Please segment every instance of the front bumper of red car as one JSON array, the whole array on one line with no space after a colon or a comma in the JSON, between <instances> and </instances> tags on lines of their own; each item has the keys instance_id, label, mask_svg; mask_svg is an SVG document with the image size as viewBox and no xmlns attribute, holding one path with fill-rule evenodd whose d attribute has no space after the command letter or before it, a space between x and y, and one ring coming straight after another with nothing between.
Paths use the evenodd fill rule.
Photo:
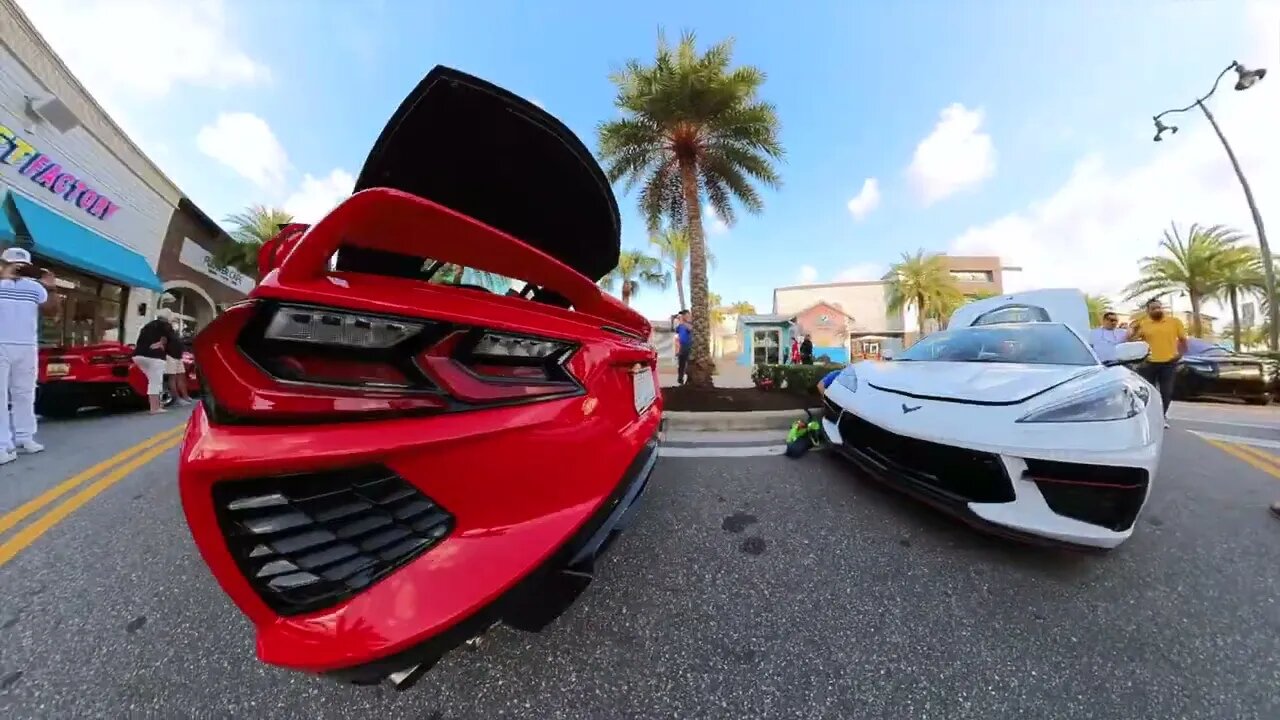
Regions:
<instances>
[{"instance_id":1,"label":"front bumper of red car","mask_svg":"<svg viewBox=\"0 0 1280 720\"><path fill-rule=\"evenodd\" d=\"M221 586L256 626L258 657L266 663L364 684L390 680L403 690L448 651L499 622L535 631L560 614L591 579L591 563L627 523L656 461L661 408L657 405L623 428L592 417L589 402L582 397L477 413L467 425L433 422L431 418L320 425L300 429L265 426L212 426L199 408L187 430L180 481L184 508L197 546ZM453 515L449 533L427 551L336 604L298 614L284 614L267 603L232 555L214 503L215 487L246 478L320 472L370 463L389 468Z\"/></svg>"}]
</instances>

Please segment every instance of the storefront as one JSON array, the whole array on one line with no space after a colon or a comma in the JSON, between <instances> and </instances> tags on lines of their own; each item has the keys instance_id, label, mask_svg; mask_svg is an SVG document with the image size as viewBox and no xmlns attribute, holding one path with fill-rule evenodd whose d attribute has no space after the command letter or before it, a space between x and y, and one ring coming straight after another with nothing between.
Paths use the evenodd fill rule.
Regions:
<instances>
[{"instance_id":1,"label":"storefront","mask_svg":"<svg viewBox=\"0 0 1280 720\"><path fill-rule=\"evenodd\" d=\"M140 166L162 178L78 87L68 83L64 67L50 54L36 58L45 48L16 26L7 29L0 47L0 172L0 248L16 245L30 250L38 265L51 269L59 277L53 301L43 307L39 341L45 346L75 346L114 341L130 342L140 327L154 315L153 297L164 288L154 269L165 231L177 199L176 189L143 181ZM28 68L36 67L50 77L36 78ZM54 97L50 87L61 88L62 97ZM172 201L154 187L161 187L172 194ZM59 108L56 115L47 110L51 103ZM30 54L21 61L14 52ZM120 157L133 153L128 164Z\"/></svg>"},{"instance_id":2,"label":"storefront","mask_svg":"<svg viewBox=\"0 0 1280 720\"><path fill-rule=\"evenodd\" d=\"M173 212L158 262L158 273L165 292L159 302L160 306L172 309L178 316L179 330L185 334L193 334L203 328L225 306L243 299L255 286L255 280L231 268L219 268L214 261L214 255L221 246L233 241L221 227L187 199L183 198Z\"/></svg>"}]
</instances>

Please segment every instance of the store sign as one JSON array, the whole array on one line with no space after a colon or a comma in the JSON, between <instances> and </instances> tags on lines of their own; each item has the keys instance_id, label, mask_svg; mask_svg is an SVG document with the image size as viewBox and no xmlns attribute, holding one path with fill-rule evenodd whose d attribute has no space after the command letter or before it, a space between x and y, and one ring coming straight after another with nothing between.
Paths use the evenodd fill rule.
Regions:
<instances>
[{"instance_id":1,"label":"store sign","mask_svg":"<svg viewBox=\"0 0 1280 720\"><path fill-rule=\"evenodd\" d=\"M65 170L55 158L43 153L7 126L0 125L0 164L15 168L20 175L88 215L103 221L109 220L121 207L90 186L88 182Z\"/></svg>"},{"instance_id":2,"label":"store sign","mask_svg":"<svg viewBox=\"0 0 1280 720\"><path fill-rule=\"evenodd\" d=\"M230 267L222 268L217 267L212 253L191 240L184 238L179 258L183 264L216 280L223 284L244 294L247 294L255 288L255 281L242 273Z\"/></svg>"}]
</instances>

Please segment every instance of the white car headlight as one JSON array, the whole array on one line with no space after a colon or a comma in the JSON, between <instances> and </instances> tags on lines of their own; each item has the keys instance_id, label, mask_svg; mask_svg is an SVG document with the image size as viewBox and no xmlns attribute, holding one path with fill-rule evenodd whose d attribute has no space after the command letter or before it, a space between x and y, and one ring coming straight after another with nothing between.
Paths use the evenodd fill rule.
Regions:
<instances>
[{"instance_id":1,"label":"white car headlight","mask_svg":"<svg viewBox=\"0 0 1280 720\"><path fill-rule=\"evenodd\" d=\"M1111 421L1131 418L1143 412L1150 399L1150 388L1144 381L1135 377L1105 385L1033 411L1017 421L1021 423L1065 423Z\"/></svg>"},{"instance_id":2,"label":"white car headlight","mask_svg":"<svg viewBox=\"0 0 1280 720\"><path fill-rule=\"evenodd\" d=\"M836 382L847 389L851 392L857 392L858 383L856 374L852 367L847 367L836 377Z\"/></svg>"}]
</instances>

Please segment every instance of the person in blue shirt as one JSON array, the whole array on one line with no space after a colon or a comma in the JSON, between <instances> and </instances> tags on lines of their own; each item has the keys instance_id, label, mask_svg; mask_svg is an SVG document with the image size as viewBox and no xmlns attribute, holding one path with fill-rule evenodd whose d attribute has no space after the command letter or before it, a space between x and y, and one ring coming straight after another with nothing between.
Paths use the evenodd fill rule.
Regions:
<instances>
[{"instance_id":1,"label":"person in blue shirt","mask_svg":"<svg viewBox=\"0 0 1280 720\"><path fill-rule=\"evenodd\" d=\"M826 391L839 375L842 370L833 370L822 377L817 386L817 390L820 397L824 396Z\"/></svg>"},{"instance_id":2,"label":"person in blue shirt","mask_svg":"<svg viewBox=\"0 0 1280 720\"><path fill-rule=\"evenodd\" d=\"M683 385L686 377L692 344L692 338L691 315L689 310L685 309L680 311L676 328L677 381L677 385Z\"/></svg>"}]
</instances>

